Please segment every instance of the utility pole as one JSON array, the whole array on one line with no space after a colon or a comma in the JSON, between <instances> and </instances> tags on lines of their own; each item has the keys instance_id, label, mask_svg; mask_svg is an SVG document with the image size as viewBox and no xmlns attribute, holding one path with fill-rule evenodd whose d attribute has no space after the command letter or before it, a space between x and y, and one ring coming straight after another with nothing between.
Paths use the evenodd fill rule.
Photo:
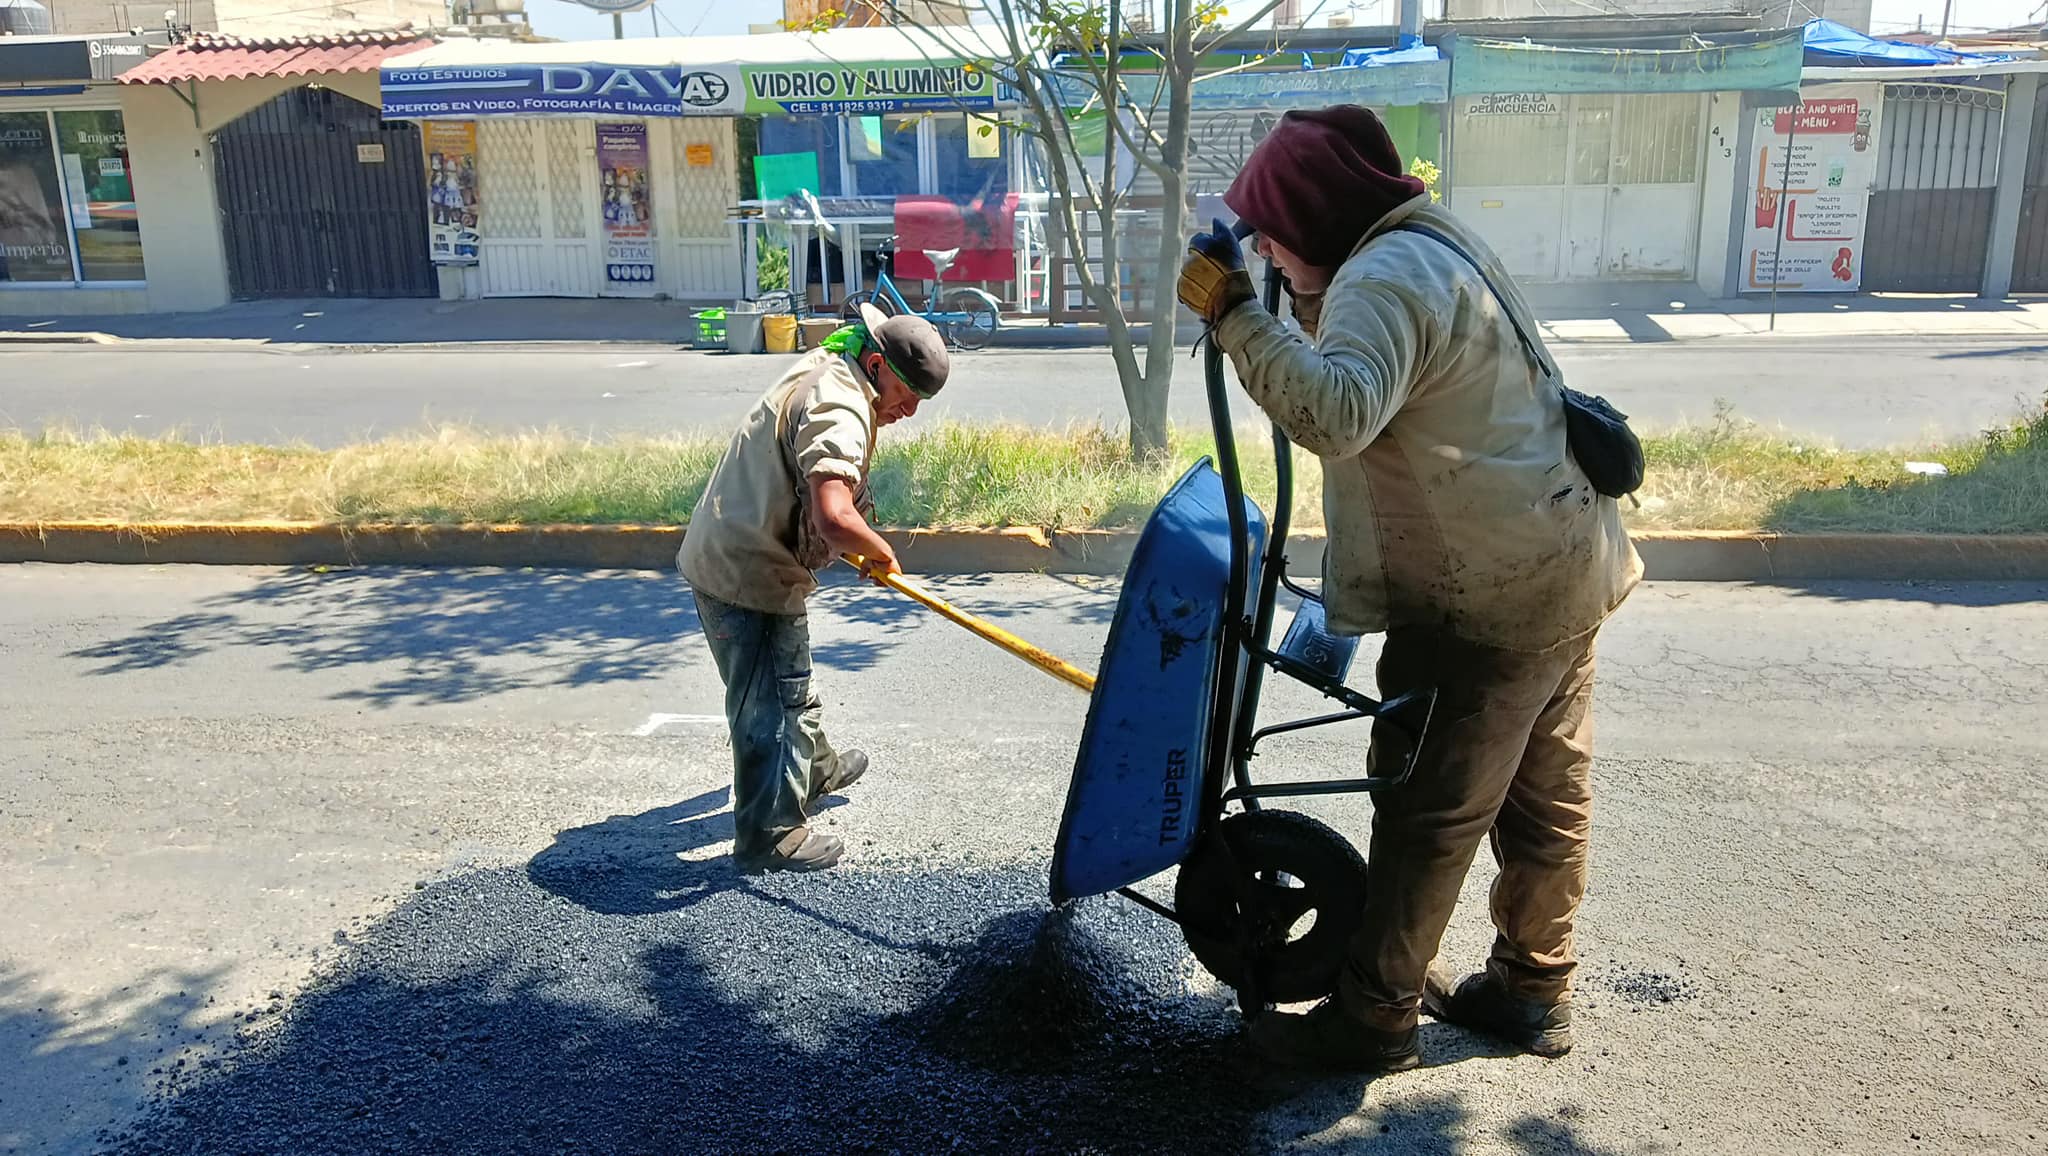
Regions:
<instances>
[{"instance_id":1,"label":"utility pole","mask_svg":"<svg viewBox=\"0 0 2048 1156\"><path fill-rule=\"evenodd\" d=\"M1948 36L1953 0L1944 0L1944 9L1938 42L1947 42Z\"/></svg>"},{"instance_id":2,"label":"utility pole","mask_svg":"<svg viewBox=\"0 0 2048 1156\"><path fill-rule=\"evenodd\" d=\"M1777 320L1779 287L1783 280L1782 253L1784 238L1789 229L1788 208L1789 183L1800 113L1803 106L1803 94L1795 94L1795 101L1791 108L1781 179L1774 216L1775 231L1771 286L1769 331L1774 332Z\"/></svg>"}]
</instances>

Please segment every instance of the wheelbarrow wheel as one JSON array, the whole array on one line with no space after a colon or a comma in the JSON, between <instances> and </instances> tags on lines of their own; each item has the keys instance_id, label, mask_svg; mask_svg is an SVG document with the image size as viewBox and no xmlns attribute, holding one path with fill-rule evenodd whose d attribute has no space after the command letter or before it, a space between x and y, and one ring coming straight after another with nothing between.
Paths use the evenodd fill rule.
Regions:
<instances>
[{"instance_id":1,"label":"wheelbarrow wheel","mask_svg":"<svg viewBox=\"0 0 2048 1156\"><path fill-rule=\"evenodd\" d=\"M1180 867L1174 899L1184 936L1197 960L1216 977L1239 992L1241 1004L1256 1005L1306 1002L1324 997L1335 989L1348 943L1362 922L1367 880L1367 861L1347 839L1325 824L1299 812L1260 810L1232 815L1215 824Z\"/></svg>"}]
</instances>

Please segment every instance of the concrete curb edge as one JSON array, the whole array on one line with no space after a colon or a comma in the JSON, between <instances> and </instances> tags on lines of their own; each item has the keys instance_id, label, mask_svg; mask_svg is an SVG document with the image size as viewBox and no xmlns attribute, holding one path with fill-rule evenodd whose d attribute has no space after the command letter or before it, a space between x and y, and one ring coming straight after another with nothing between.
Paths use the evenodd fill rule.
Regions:
<instances>
[{"instance_id":1,"label":"concrete curb edge","mask_svg":"<svg viewBox=\"0 0 2048 1156\"><path fill-rule=\"evenodd\" d=\"M677 525L346 525L307 522L185 523L64 522L60 523L0 523L0 563L220 564L225 565L391 565L633 569L670 569L685 530ZM2048 580L2048 535L1803 534L1646 531L1635 536L1649 578L1680 581L1887 580ZM1043 531L1033 527L996 530L886 529L907 570L917 573L1015 573L1121 575L1138 537L1130 530ZM1312 573L1320 564L1324 538L1314 531L1291 539L1292 569Z\"/></svg>"}]
</instances>

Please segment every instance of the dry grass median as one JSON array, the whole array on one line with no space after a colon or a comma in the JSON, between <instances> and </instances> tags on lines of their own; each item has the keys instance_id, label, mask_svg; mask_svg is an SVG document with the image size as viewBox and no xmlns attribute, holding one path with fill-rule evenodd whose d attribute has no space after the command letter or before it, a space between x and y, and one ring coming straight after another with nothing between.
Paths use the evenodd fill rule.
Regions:
<instances>
[{"instance_id":1,"label":"dry grass median","mask_svg":"<svg viewBox=\"0 0 2048 1156\"><path fill-rule=\"evenodd\" d=\"M703 438L626 438L598 441L550 430L499 436L452 427L328 450L88 433L0 433L0 522L305 520L338 522L665 523L685 522L723 443ZM1632 524L1646 528L2008 533L2048 531L2048 412L1966 442L1893 451L1850 451L1762 430L1724 414L1711 425L1666 431L1645 438L1651 468L1638 510L1624 507ZM1118 527L1138 524L1173 477L1212 446L1206 436L1176 435L1172 464L1149 468L1124 460L1122 436L1094 428L1058 431L1003 427L943 425L885 438L875 469L878 518L900 526ZM1298 526L1320 525L1319 473L1315 459L1298 454ZM1253 491L1270 495L1273 473L1263 431L1248 430L1241 442ZM1948 476L1917 476L1906 469L1909 461L1939 463Z\"/></svg>"}]
</instances>

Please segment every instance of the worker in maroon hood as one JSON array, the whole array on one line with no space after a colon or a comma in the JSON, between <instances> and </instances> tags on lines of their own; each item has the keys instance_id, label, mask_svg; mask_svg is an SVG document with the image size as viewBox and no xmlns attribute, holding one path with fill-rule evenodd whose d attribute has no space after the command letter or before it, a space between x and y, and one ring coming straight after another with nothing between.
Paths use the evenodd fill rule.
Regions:
<instances>
[{"instance_id":1,"label":"worker in maroon hood","mask_svg":"<svg viewBox=\"0 0 2048 1156\"><path fill-rule=\"evenodd\" d=\"M1377 675L1384 698L1434 685L1439 696L1408 782L1375 797L1366 913L1335 994L1306 1015L1263 1014L1251 1025L1252 1044L1271 1059L1314 1067L1386 1071L1418 1065L1417 1019L1421 1010L1549 1057L1569 1050L1574 925L1587 876L1595 632L1642 574L1614 499L1596 490L1569 448L1560 379L1519 290L1488 245L1408 176L1383 125L1364 107L1289 113L1255 150L1224 197L1239 223L1194 236L1179 283L1180 300L1205 320L1247 392L1293 441L1322 459L1327 536L1323 589L1331 627L1346 634L1385 633ZM1484 970L1458 981L1432 962L1479 843L1489 837L1499 870L1491 895L1497 938ZM1298 331L1257 301L1237 238L1244 235L1285 274ZM1395 736L1377 731L1368 760L1380 764Z\"/></svg>"}]
</instances>

